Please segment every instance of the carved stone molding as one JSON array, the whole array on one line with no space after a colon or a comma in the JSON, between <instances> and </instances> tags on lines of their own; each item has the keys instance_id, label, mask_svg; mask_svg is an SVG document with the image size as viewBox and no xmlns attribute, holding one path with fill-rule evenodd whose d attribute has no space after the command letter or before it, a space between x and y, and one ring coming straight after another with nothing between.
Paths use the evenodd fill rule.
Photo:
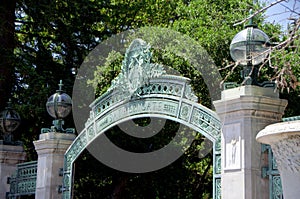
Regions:
<instances>
[{"instance_id":1,"label":"carved stone molding","mask_svg":"<svg viewBox=\"0 0 300 199\"><path fill-rule=\"evenodd\" d=\"M274 154L276 158L277 163L279 170L287 170L293 172L300 172L300 134L298 135L294 135L290 136L287 138L279 141L271 145Z\"/></svg>"},{"instance_id":2,"label":"carved stone molding","mask_svg":"<svg viewBox=\"0 0 300 199\"><path fill-rule=\"evenodd\" d=\"M291 121L287 122L283 122L269 125L259 132L259 133L256 138L258 142L259 142L272 145L280 141L280 140L284 140L287 139L293 135L300 135L300 121Z\"/></svg>"},{"instance_id":3,"label":"carved stone molding","mask_svg":"<svg viewBox=\"0 0 300 199\"><path fill-rule=\"evenodd\" d=\"M287 104L287 100L279 99L278 93L274 93L274 90L270 88L263 88L255 86L247 85L248 86L243 86L232 89L222 91L222 100L214 101L214 105L218 114L221 118L223 115L234 114L232 115L239 114L243 114L245 113L249 115L249 113L255 116L260 117L271 116L271 118L279 122Z\"/></svg>"},{"instance_id":4,"label":"carved stone molding","mask_svg":"<svg viewBox=\"0 0 300 199\"><path fill-rule=\"evenodd\" d=\"M235 120L239 120L244 118L248 118L250 117L258 119L267 119L267 120L276 122L281 120L282 116L282 113L272 112L263 111L257 110L238 110L240 111L236 111L223 114L219 114L220 119L223 121L231 120L229 121Z\"/></svg>"},{"instance_id":5,"label":"carved stone molding","mask_svg":"<svg viewBox=\"0 0 300 199\"><path fill-rule=\"evenodd\" d=\"M26 154L24 150L23 146L2 145L1 145L0 146L0 163L2 164L15 165L19 163L24 162L26 159Z\"/></svg>"},{"instance_id":6,"label":"carved stone molding","mask_svg":"<svg viewBox=\"0 0 300 199\"><path fill-rule=\"evenodd\" d=\"M277 98L272 98L261 96L240 96L240 97L233 99L224 99L217 101L214 102L216 109L219 114L224 114L237 111L244 110L258 110L266 112L283 113L287 104L287 102L288 101Z\"/></svg>"},{"instance_id":7,"label":"carved stone molding","mask_svg":"<svg viewBox=\"0 0 300 199\"><path fill-rule=\"evenodd\" d=\"M279 170L288 170L292 172L300 172L300 121L293 121L289 122L285 122L273 124L268 126L257 134L257 141L267 144L271 145L272 150L276 158Z\"/></svg>"}]
</instances>

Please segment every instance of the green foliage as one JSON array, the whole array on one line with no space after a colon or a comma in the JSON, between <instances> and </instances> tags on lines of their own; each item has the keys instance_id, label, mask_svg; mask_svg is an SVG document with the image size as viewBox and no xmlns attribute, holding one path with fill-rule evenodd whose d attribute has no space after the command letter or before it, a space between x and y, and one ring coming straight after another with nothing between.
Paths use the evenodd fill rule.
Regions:
<instances>
[{"instance_id":1,"label":"green foliage","mask_svg":"<svg viewBox=\"0 0 300 199\"><path fill-rule=\"evenodd\" d=\"M112 80L117 76L121 69L122 61L125 57L121 55L121 53L115 51L111 51L106 59L104 66L97 66L96 70L94 72L94 79L90 80L88 80L88 84L92 85L95 91L96 96L99 96L105 93L110 86Z\"/></svg>"},{"instance_id":2,"label":"green foliage","mask_svg":"<svg viewBox=\"0 0 300 199\"><path fill-rule=\"evenodd\" d=\"M272 66L275 70L276 74L271 77L278 83L281 93L281 98L288 100L288 105L285 112L285 117L296 116L300 115L300 109L298 101L299 100L300 92L299 81L300 83L300 75L299 77L300 71L299 67L300 61L299 50L300 44L300 40L299 38L294 41L287 47L282 49L276 50L272 54Z\"/></svg>"},{"instance_id":3,"label":"green foliage","mask_svg":"<svg viewBox=\"0 0 300 199\"><path fill-rule=\"evenodd\" d=\"M182 157L167 167L153 172L141 174L131 174L113 170L100 163L86 152L81 155L80 160L76 162L75 189L75 198L129 198L134 198L138 199L143 198L153 199L158 198L212 198L212 158L210 152L205 158L199 158L199 150L204 142L203 136L199 133L196 140L195 139L191 146ZM151 138L139 139L132 137L121 131L118 127L114 127L105 133L113 143L122 148L134 152L150 152L159 149L170 142L180 125L170 121L166 121L165 127L157 134ZM149 122L149 118L133 120L138 126L144 126ZM185 127L181 133L191 134L195 132ZM86 167L87 164L91 166Z\"/></svg>"},{"instance_id":4,"label":"green foliage","mask_svg":"<svg viewBox=\"0 0 300 199\"><path fill-rule=\"evenodd\" d=\"M237 32L244 27L233 27L233 24L237 21L246 17L249 13L249 3L252 1L245 1L239 2L234 0L222 1L212 1L196 0L190 2L188 6L182 3L178 6L176 10L179 16L179 20L174 22L171 27L176 30L180 32L184 33L195 39L207 50L209 54L213 59L217 66L224 66L224 60L230 58L229 53L229 45L232 39Z\"/></svg>"},{"instance_id":5,"label":"green foliage","mask_svg":"<svg viewBox=\"0 0 300 199\"><path fill-rule=\"evenodd\" d=\"M289 92L290 88L291 89L295 90L300 84L299 85L300 78L296 76L298 75L300 71L299 69L300 59L299 52L300 40L299 38L294 41L288 47L281 49L276 50L272 52L271 59L272 57L272 63L271 67L273 67L276 72L276 73L273 78L274 79L278 82L280 88L285 89Z\"/></svg>"},{"instance_id":6,"label":"green foliage","mask_svg":"<svg viewBox=\"0 0 300 199\"><path fill-rule=\"evenodd\" d=\"M7 99L10 93L17 110L20 114L23 121L19 130L15 134L15 138L23 141L30 160L36 159L36 154L31 141L37 140L41 128L51 127L51 119L46 112L45 105L48 97L56 91L58 82L62 79L67 93L71 94L75 77L70 71L77 71L89 52L101 42L115 34L128 30L134 30L138 33L152 39L150 30L157 26L180 32L186 36L186 40L181 42L179 46L172 45L162 48L153 47L153 62L172 67L182 75L191 79L191 84L201 104L210 107L211 101L206 84L200 72L185 58L193 53L183 51L192 45L190 37L205 49L219 68L226 66L231 59L229 53L229 44L234 35L244 27L240 26L233 27L234 23L246 17L253 1L245 0L241 1L233 0L218 1L190 0L169 1L163 0L150 0L140 1L118 0L107 1L85 0L74 1L64 0L57 1L43 0L21 0L11 1L5 0L1 6L0 27L1 52L0 57L0 89L1 93L0 108ZM87 154L83 154L76 164L75 198L111 198L113 193L122 194L122 198L211 198L212 186L212 159L210 155L202 159L198 159L198 152L202 148L203 138L199 135L185 155L168 167L158 171L145 174L129 174L116 171L102 165ZM113 50L107 58L104 66L98 66L95 72L95 79L89 82L96 90L96 95L102 95L108 88L112 79L116 77L119 72L123 55ZM120 146L137 151L145 151L150 143L156 143L157 149L168 142L172 134L163 133L159 136L145 142L121 136L119 129L114 128L108 133ZM273 53L277 58L273 65L280 71L285 67L285 72L293 71L294 76L298 76L299 50L291 48ZM266 23L262 28L269 35L275 35L273 40L282 41L278 28ZM298 90L282 95L289 98L291 104L297 104ZM288 115L298 114L299 107L293 106L286 111ZM239 73L235 72L227 81L239 81ZM272 77L272 73L267 69L261 73L264 78ZM74 127L72 118L68 116L65 127ZM170 122L167 127L169 131L176 129L176 124ZM195 45L197 55L201 55L204 51ZM295 81L290 75L291 79L286 79L286 86ZM171 39L161 33L161 37L166 40ZM220 71L224 77L229 70ZM263 18L258 18L259 26ZM299 46L299 40L293 44ZM191 55L190 60L197 60ZM215 73L210 78L214 79Z\"/></svg>"}]
</instances>

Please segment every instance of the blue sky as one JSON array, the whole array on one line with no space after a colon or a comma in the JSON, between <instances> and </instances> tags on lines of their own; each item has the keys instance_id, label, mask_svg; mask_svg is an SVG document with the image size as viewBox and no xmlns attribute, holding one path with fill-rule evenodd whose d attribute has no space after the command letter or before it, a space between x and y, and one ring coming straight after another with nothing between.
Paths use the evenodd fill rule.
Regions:
<instances>
[{"instance_id":1,"label":"blue sky","mask_svg":"<svg viewBox=\"0 0 300 199\"><path fill-rule=\"evenodd\" d=\"M292 21L288 20L289 17L293 17L299 18L300 16L300 0L287 0L273 6L266 11L266 20L272 23L278 23L283 26L281 27L285 30L287 28L287 24L291 22ZM276 2L276 0L263 0L264 2L269 3ZM291 10L297 11L294 13Z\"/></svg>"}]
</instances>

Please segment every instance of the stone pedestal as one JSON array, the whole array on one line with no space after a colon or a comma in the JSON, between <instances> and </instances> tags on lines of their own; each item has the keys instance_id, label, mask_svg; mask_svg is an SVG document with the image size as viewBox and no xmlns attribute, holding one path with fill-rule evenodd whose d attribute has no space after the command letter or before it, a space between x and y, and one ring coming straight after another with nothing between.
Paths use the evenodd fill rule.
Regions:
<instances>
[{"instance_id":1,"label":"stone pedestal","mask_svg":"<svg viewBox=\"0 0 300 199\"><path fill-rule=\"evenodd\" d=\"M63 168L64 154L67 149L71 144L75 138L74 134L59 133L55 132L46 133L40 134L39 140L34 141L35 148L38 154L37 180L36 183L36 190L35 199L54 199L61 198L61 194L58 193L58 189L59 185L62 185L62 177L58 175L60 168Z\"/></svg>"},{"instance_id":2,"label":"stone pedestal","mask_svg":"<svg viewBox=\"0 0 300 199\"><path fill-rule=\"evenodd\" d=\"M16 165L25 161L26 155L22 146L4 145L2 141L0 141L0 191L0 198L6 198L6 192L9 192L9 184L7 184L7 178L12 176L11 175L16 171Z\"/></svg>"},{"instance_id":3,"label":"stone pedestal","mask_svg":"<svg viewBox=\"0 0 300 199\"><path fill-rule=\"evenodd\" d=\"M267 126L267 127L258 133L257 137L257 141L267 144L271 145L272 150L277 163L279 172L281 177L283 192L284 199L294 199L300 197L300 136L300 120L294 121L278 123Z\"/></svg>"},{"instance_id":4,"label":"stone pedestal","mask_svg":"<svg viewBox=\"0 0 300 199\"><path fill-rule=\"evenodd\" d=\"M279 99L279 94L274 92L273 88L263 88L255 86L247 85L223 91L221 100L214 102L216 110L223 124L221 142L221 156L222 160L221 181L221 189L222 199L269 199L269 185L268 180L261 177L261 168L267 164L267 160L265 160L261 153L261 144L256 141L256 134L267 125L280 121L288 101Z\"/></svg>"}]
</instances>

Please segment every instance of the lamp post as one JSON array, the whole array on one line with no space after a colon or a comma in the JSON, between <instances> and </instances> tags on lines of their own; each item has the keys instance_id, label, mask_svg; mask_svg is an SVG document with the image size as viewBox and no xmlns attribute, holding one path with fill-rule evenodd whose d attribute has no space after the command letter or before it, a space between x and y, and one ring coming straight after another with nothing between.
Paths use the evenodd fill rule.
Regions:
<instances>
[{"instance_id":1,"label":"lamp post","mask_svg":"<svg viewBox=\"0 0 300 199\"><path fill-rule=\"evenodd\" d=\"M60 80L59 87L55 94L51 95L48 99L46 105L46 107L48 114L54 118L53 125L55 125L50 128L52 129L44 128L41 131L41 133L52 132L70 133L74 133L74 129L69 128L69 129L64 130L62 126L64 125L64 121L63 118L67 117L71 111L72 107L72 101L71 97L62 90L62 80Z\"/></svg>"},{"instance_id":2,"label":"lamp post","mask_svg":"<svg viewBox=\"0 0 300 199\"><path fill-rule=\"evenodd\" d=\"M262 30L258 29L256 25L254 25L252 19L251 19L249 24L245 26L247 28L236 34L232 41L230 45L230 54L233 60L243 67L242 76L244 80L242 84L247 85L259 85L257 81L258 65L262 63L268 54L268 49L270 45L270 41L269 38Z\"/></svg>"},{"instance_id":3,"label":"lamp post","mask_svg":"<svg viewBox=\"0 0 300 199\"><path fill-rule=\"evenodd\" d=\"M67 117L71 111L72 107L72 100L70 96L65 93L62 89L63 84L60 79L59 89L52 95L48 98L46 105L46 109L50 116L54 118L53 125L50 129L48 128L42 128L39 136L39 140L33 141L35 149L38 155L37 174L35 196L35 198L51 199L56 198L62 198L62 197L58 190L61 186L62 180L62 176L57 174L61 173L60 172L64 164L64 155L66 151L72 143L76 136L75 133L75 129L71 128L63 129L63 125L64 123L63 118Z\"/></svg>"},{"instance_id":4,"label":"lamp post","mask_svg":"<svg viewBox=\"0 0 300 199\"><path fill-rule=\"evenodd\" d=\"M12 137L12 133L17 129L21 122L21 119L19 114L13 109L11 105L11 101L9 100L7 107L0 113L0 127L3 134L3 140L5 144L14 144Z\"/></svg>"},{"instance_id":5,"label":"lamp post","mask_svg":"<svg viewBox=\"0 0 300 199\"><path fill-rule=\"evenodd\" d=\"M21 141L13 141L13 133L19 126L21 122L20 115L12 107L10 99L5 108L0 114L0 127L2 134L3 140L0 141L0 180L1 178L0 185L0 198L7 198L9 190L16 190L19 184L22 184L22 190L27 190L28 187L26 183L22 183L18 183L18 185L7 184L13 182L7 177L13 176L17 168L17 164L24 162L26 159L26 153L24 150L23 145Z\"/></svg>"}]
</instances>

